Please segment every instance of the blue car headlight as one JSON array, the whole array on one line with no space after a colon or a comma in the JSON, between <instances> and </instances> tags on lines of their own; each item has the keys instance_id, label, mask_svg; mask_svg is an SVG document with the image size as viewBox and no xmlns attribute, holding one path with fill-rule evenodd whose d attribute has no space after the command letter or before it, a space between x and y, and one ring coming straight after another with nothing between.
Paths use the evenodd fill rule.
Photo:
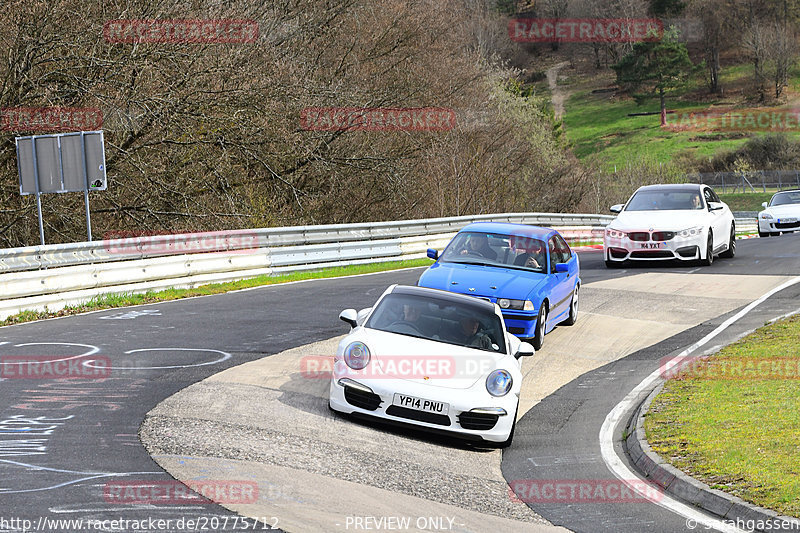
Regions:
<instances>
[{"instance_id":1,"label":"blue car headlight","mask_svg":"<svg viewBox=\"0 0 800 533\"><path fill-rule=\"evenodd\" d=\"M344 351L344 360L348 367L354 370L360 370L364 368L369 364L371 355L369 349L364 343L357 341L348 345Z\"/></svg>"},{"instance_id":2,"label":"blue car headlight","mask_svg":"<svg viewBox=\"0 0 800 533\"><path fill-rule=\"evenodd\" d=\"M498 369L489 374L486 381L486 386L487 390L492 396L499 397L505 396L511 389L513 382L511 375L506 370Z\"/></svg>"},{"instance_id":3,"label":"blue car headlight","mask_svg":"<svg viewBox=\"0 0 800 533\"><path fill-rule=\"evenodd\" d=\"M497 300L497 304L503 309L534 311L534 306L532 302L528 300L522 300L501 298Z\"/></svg>"}]
</instances>

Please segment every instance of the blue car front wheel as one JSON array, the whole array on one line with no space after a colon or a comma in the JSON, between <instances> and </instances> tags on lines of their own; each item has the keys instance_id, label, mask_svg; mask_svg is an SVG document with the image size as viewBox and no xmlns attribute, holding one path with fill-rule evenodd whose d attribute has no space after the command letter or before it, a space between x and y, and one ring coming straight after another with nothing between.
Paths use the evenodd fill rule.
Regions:
<instances>
[{"instance_id":1,"label":"blue car front wheel","mask_svg":"<svg viewBox=\"0 0 800 533\"><path fill-rule=\"evenodd\" d=\"M568 318L564 321L564 325L571 326L575 324L577 320L578 311L579 293L579 286L580 285L576 284L570 305L570 310Z\"/></svg>"},{"instance_id":2,"label":"blue car front wheel","mask_svg":"<svg viewBox=\"0 0 800 533\"><path fill-rule=\"evenodd\" d=\"M536 327L536 333L531 343L536 351L541 349L546 330L547 310L547 306L544 301L541 305L537 318Z\"/></svg>"}]
</instances>

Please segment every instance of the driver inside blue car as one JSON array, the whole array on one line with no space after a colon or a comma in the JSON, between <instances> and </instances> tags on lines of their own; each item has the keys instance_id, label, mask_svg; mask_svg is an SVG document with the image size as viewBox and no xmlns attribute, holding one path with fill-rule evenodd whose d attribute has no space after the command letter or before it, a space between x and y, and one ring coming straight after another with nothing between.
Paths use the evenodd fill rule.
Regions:
<instances>
[{"instance_id":1,"label":"driver inside blue car","mask_svg":"<svg viewBox=\"0 0 800 533\"><path fill-rule=\"evenodd\" d=\"M484 234L474 233L476 234L470 234L465 247L460 253L462 255L477 255L493 261L497 261L497 253L489 246L488 237Z\"/></svg>"}]
</instances>

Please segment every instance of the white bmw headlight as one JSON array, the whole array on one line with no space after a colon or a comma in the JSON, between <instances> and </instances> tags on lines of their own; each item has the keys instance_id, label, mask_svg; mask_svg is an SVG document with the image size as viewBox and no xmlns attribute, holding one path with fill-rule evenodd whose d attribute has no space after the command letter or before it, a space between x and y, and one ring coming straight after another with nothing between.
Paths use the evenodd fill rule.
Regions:
<instances>
[{"instance_id":1,"label":"white bmw headlight","mask_svg":"<svg viewBox=\"0 0 800 533\"><path fill-rule=\"evenodd\" d=\"M613 238L622 238L626 237L627 233L611 228L607 227L605 231L607 236Z\"/></svg>"},{"instance_id":2,"label":"white bmw headlight","mask_svg":"<svg viewBox=\"0 0 800 533\"><path fill-rule=\"evenodd\" d=\"M772 220L773 218L774 217L770 214L766 212L762 212L760 215L760 218L763 219L768 220Z\"/></svg>"},{"instance_id":3,"label":"white bmw headlight","mask_svg":"<svg viewBox=\"0 0 800 533\"><path fill-rule=\"evenodd\" d=\"M360 370L364 368L369 364L370 358L370 352L368 348L364 343L357 341L348 345L344 351L344 360L348 367L354 370Z\"/></svg>"},{"instance_id":4,"label":"white bmw headlight","mask_svg":"<svg viewBox=\"0 0 800 533\"><path fill-rule=\"evenodd\" d=\"M486 387L488 392L493 396L498 397L505 396L511 389L513 382L511 375L506 370L498 369L489 374L486 381Z\"/></svg>"},{"instance_id":5,"label":"white bmw headlight","mask_svg":"<svg viewBox=\"0 0 800 533\"><path fill-rule=\"evenodd\" d=\"M682 230L677 232L677 235L681 237L693 237L701 235L703 230L702 226L697 226Z\"/></svg>"}]
</instances>

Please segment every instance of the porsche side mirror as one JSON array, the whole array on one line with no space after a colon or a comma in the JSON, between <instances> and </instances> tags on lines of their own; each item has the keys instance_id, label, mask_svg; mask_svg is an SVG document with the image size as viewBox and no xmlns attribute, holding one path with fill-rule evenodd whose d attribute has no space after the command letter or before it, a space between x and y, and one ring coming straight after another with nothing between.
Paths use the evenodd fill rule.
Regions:
<instances>
[{"instance_id":1,"label":"porsche side mirror","mask_svg":"<svg viewBox=\"0 0 800 533\"><path fill-rule=\"evenodd\" d=\"M427 257L434 260L438 260L438 251L435 249L428 248L427 251Z\"/></svg>"},{"instance_id":2,"label":"porsche side mirror","mask_svg":"<svg viewBox=\"0 0 800 533\"><path fill-rule=\"evenodd\" d=\"M340 313L339 318L343 321L347 323L354 329L357 325L357 313L355 309L345 309Z\"/></svg>"},{"instance_id":3,"label":"porsche side mirror","mask_svg":"<svg viewBox=\"0 0 800 533\"><path fill-rule=\"evenodd\" d=\"M614 204L616 205L612 205L609 209L609 211L616 214L621 213L622 210L624 206L624 204Z\"/></svg>"},{"instance_id":4,"label":"porsche side mirror","mask_svg":"<svg viewBox=\"0 0 800 533\"><path fill-rule=\"evenodd\" d=\"M762 207L767 208L768 206L768 202L762 202Z\"/></svg>"},{"instance_id":5,"label":"porsche side mirror","mask_svg":"<svg viewBox=\"0 0 800 533\"><path fill-rule=\"evenodd\" d=\"M523 357L533 356L535 352L534 347L529 343L525 342L521 342L517 350L516 354L516 358Z\"/></svg>"}]
</instances>

